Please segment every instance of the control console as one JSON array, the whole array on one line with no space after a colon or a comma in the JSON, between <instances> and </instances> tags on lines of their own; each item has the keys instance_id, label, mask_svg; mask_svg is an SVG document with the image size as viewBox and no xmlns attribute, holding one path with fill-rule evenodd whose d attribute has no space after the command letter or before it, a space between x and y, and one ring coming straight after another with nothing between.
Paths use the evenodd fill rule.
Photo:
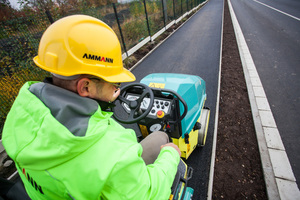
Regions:
<instances>
[{"instance_id":1,"label":"control console","mask_svg":"<svg viewBox=\"0 0 300 200\"><path fill-rule=\"evenodd\" d=\"M166 114L170 113L171 101L169 100L159 98L155 97L152 109L148 115L153 116L162 117ZM150 99L146 97L145 97L141 105L141 110L145 110L149 107ZM126 97L127 100L133 101L138 99L139 97L138 95L132 94L128 94ZM128 105L124 103L122 103L122 105L127 112L130 113L130 109Z\"/></svg>"}]
</instances>

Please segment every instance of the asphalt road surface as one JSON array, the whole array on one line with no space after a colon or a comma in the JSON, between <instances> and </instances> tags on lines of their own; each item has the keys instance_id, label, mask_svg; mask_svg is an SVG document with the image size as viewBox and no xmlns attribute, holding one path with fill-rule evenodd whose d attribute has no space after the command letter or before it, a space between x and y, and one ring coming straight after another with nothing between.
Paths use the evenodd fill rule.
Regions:
<instances>
[{"instance_id":1,"label":"asphalt road surface","mask_svg":"<svg viewBox=\"0 0 300 200\"><path fill-rule=\"evenodd\" d=\"M220 61L220 53L222 28L223 0L211 0L179 29L132 71L136 77L138 82L147 75L153 73L179 73L196 75L201 77L206 81L207 89L207 100L205 105L211 109L211 113L206 144L203 148L197 148L191 155L187 161L188 165L192 166L194 170L193 177L188 185L195 190L193 200L202 199L206 199L208 186L209 173L213 138L217 96L219 71Z\"/></svg>"},{"instance_id":2,"label":"asphalt road surface","mask_svg":"<svg viewBox=\"0 0 300 200\"><path fill-rule=\"evenodd\" d=\"M231 0L232 5L242 30L262 83L278 128L295 176L297 180L298 188L300 181L300 148L299 144L300 140L300 56L300 1L296 0Z\"/></svg>"}]
</instances>

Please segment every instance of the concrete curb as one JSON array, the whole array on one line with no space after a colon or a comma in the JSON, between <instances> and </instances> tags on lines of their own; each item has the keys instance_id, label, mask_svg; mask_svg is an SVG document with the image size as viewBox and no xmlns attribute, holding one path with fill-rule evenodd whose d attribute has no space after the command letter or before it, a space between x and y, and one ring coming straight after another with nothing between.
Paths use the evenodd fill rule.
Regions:
<instances>
[{"instance_id":1,"label":"concrete curb","mask_svg":"<svg viewBox=\"0 0 300 200\"><path fill-rule=\"evenodd\" d=\"M234 28L239 50L247 86L250 103L257 137L259 149L261 157L268 198L273 200L278 199L288 200L289 199L295 199L300 197L300 192L297 186L296 181L278 130L261 82L251 55L233 9L230 0L228 0L229 8Z\"/></svg>"}]
</instances>

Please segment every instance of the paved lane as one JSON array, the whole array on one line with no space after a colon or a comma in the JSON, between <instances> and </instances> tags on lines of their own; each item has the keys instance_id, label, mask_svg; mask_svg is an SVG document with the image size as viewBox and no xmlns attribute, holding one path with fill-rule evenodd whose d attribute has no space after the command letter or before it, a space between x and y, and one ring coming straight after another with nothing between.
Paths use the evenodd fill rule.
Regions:
<instances>
[{"instance_id":1,"label":"paved lane","mask_svg":"<svg viewBox=\"0 0 300 200\"><path fill-rule=\"evenodd\" d=\"M297 180L298 188L300 181L300 156L299 152L300 148L299 144L300 138L299 129L300 131L300 125L299 121L300 117L300 58L299 54L300 50L300 1L292 0L275 0L271 1L265 0L231 0L231 2L242 30L262 83L282 139L295 176Z\"/></svg>"},{"instance_id":2,"label":"paved lane","mask_svg":"<svg viewBox=\"0 0 300 200\"><path fill-rule=\"evenodd\" d=\"M214 129L214 123L216 102L217 98L218 80L220 60L221 35L222 25L223 0L211 0L186 23L170 37L149 56L132 71L135 75L138 82L145 76L151 73L181 73L198 75L206 81L207 85L207 93L208 97L205 105L211 108L211 115L206 146L195 150L186 162L194 168L194 175L189 185L195 189L193 200L202 199L206 199L211 155L212 144Z\"/></svg>"}]
</instances>

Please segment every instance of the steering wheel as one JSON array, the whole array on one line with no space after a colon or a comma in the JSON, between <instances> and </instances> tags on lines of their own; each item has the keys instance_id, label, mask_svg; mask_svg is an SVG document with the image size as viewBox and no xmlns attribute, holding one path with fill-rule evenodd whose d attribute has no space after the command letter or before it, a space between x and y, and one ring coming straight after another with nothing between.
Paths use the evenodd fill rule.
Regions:
<instances>
[{"instance_id":1,"label":"steering wheel","mask_svg":"<svg viewBox=\"0 0 300 200\"><path fill-rule=\"evenodd\" d=\"M115 101L116 103L118 102L127 104L130 110L130 112L126 119L119 116L115 111L115 107L111 109L114 113L113 115L116 120L120 122L125 124L129 124L137 122L144 118L148 115L152 108L154 101L154 95L152 89L146 85L141 83L131 83L125 86L126 87L121 88L121 92L119 96ZM129 90L134 88L141 89L142 93L137 100L127 100L125 96L128 91ZM140 115L137 114L142 110L140 108L143 101L143 100L146 97L150 98L149 105L148 103L148 108Z\"/></svg>"}]
</instances>

